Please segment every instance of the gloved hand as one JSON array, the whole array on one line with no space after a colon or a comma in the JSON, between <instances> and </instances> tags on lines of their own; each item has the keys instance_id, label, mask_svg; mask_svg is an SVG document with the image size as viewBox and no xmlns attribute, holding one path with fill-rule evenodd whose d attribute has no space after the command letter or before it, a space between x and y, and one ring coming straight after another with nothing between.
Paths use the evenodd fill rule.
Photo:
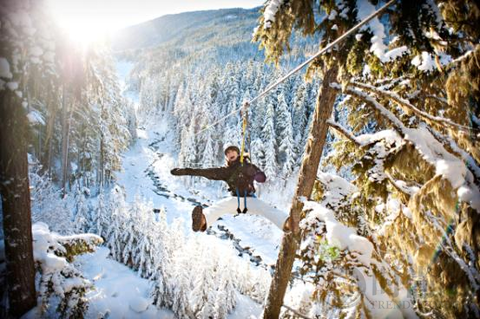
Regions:
<instances>
[{"instance_id":1,"label":"gloved hand","mask_svg":"<svg viewBox=\"0 0 480 319\"><path fill-rule=\"evenodd\" d=\"M263 172L259 171L254 175L254 180L260 183L264 183L266 180L266 176Z\"/></svg>"},{"instance_id":2,"label":"gloved hand","mask_svg":"<svg viewBox=\"0 0 480 319\"><path fill-rule=\"evenodd\" d=\"M186 170L181 168L175 168L171 170L171 174L177 176L181 175L185 175L186 171L185 173Z\"/></svg>"}]
</instances>

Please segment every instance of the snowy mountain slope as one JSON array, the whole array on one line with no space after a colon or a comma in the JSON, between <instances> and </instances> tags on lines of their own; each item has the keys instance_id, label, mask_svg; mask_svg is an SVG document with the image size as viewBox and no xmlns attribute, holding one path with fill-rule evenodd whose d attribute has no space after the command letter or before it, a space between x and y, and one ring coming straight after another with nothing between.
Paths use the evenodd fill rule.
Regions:
<instances>
[{"instance_id":1,"label":"snowy mountain slope","mask_svg":"<svg viewBox=\"0 0 480 319\"><path fill-rule=\"evenodd\" d=\"M169 41L181 40L187 38L193 33L203 33L205 36L194 38L197 43L205 42L207 39L217 37L226 41L232 34L232 30L243 33L247 32L251 33L255 22L258 16L258 8L249 10L243 9L230 9L188 12L171 15L166 15L150 21L124 29L117 33L113 39L113 46L116 51L153 47L160 45ZM223 26L226 28L221 30L218 26Z\"/></svg>"}]
</instances>

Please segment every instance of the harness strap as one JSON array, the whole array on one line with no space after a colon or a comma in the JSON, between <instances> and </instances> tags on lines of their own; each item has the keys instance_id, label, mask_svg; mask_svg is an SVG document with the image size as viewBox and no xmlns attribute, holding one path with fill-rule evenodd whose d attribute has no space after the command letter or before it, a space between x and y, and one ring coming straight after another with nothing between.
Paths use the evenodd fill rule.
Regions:
<instances>
[{"instance_id":1,"label":"harness strap","mask_svg":"<svg viewBox=\"0 0 480 319\"><path fill-rule=\"evenodd\" d=\"M243 166L244 159L245 147L246 134L246 130L248 121L248 114L247 109L249 105L246 101L243 105L243 111L242 109L243 114L242 135L242 141L240 157L240 162Z\"/></svg>"}]
</instances>

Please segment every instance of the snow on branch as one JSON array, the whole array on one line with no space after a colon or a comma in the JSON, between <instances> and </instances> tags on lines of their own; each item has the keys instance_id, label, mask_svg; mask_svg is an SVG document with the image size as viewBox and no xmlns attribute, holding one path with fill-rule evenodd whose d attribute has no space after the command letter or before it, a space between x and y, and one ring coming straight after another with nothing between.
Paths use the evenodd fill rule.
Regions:
<instances>
[{"instance_id":1,"label":"snow on branch","mask_svg":"<svg viewBox=\"0 0 480 319\"><path fill-rule=\"evenodd\" d=\"M431 115L419 109L409 102L409 101L402 98L397 94L393 92L384 90L380 88L371 85L358 82L355 81L350 83L354 86L365 90L381 97L391 99L399 105L404 109L406 108L425 120L430 121L443 126L447 126L453 128L459 129L465 132L470 132L471 128L454 122L449 119L441 117Z\"/></svg>"},{"instance_id":2,"label":"snow on branch","mask_svg":"<svg viewBox=\"0 0 480 319\"><path fill-rule=\"evenodd\" d=\"M414 195L419 189L418 187L408 187L404 181L395 180L391 175L386 172L384 172L385 175L387 179L396 190L401 193L409 197Z\"/></svg>"},{"instance_id":3,"label":"snow on branch","mask_svg":"<svg viewBox=\"0 0 480 319\"><path fill-rule=\"evenodd\" d=\"M405 127L401 121L391 112L373 98L364 92L350 87L346 87L344 92L351 95L361 99L371 105L376 109L393 124L394 128L401 134L403 128ZM336 90L342 90L342 86L337 83L333 83L329 85Z\"/></svg>"},{"instance_id":4,"label":"snow on branch","mask_svg":"<svg viewBox=\"0 0 480 319\"><path fill-rule=\"evenodd\" d=\"M94 234L76 234L78 235L62 236L57 236L57 242L66 249L58 255L63 256L69 261L73 261L73 257L77 255L89 252L93 252L97 246L103 243L103 239L101 237Z\"/></svg>"},{"instance_id":5,"label":"snow on branch","mask_svg":"<svg viewBox=\"0 0 480 319\"><path fill-rule=\"evenodd\" d=\"M392 317L405 317L412 318L416 317L414 311L408 307L400 307L393 309L381 309L384 307L375 307L374 304L394 304L411 303L410 298L402 284L398 283L398 291L402 293L392 295L381 287L379 277L386 275L371 270L377 262L374 256L374 245L366 238L357 234L356 229L345 226L337 220L333 211L316 202L304 200L304 209L309 210L308 214L301 222L300 226L304 231L313 225L322 224L322 231L314 235L320 236L326 240L329 246L338 248L340 252L335 253L331 258L337 270L341 267L347 268L346 276L351 276L355 284L359 287L358 291L361 295L360 298L354 298L359 301L351 304L352 308L358 306L358 302L362 303L371 317L377 318ZM325 295L327 299L330 292L332 276L328 276L329 279L326 278L317 284L317 288L322 287L328 290L324 293L323 290L319 295ZM337 271L332 271L332 275L339 276L343 276ZM338 262L343 258L349 261L344 263ZM342 278L344 284L349 278Z\"/></svg>"},{"instance_id":6,"label":"snow on branch","mask_svg":"<svg viewBox=\"0 0 480 319\"><path fill-rule=\"evenodd\" d=\"M453 188L457 190L458 199L467 203L480 213L480 192L478 188L474 183L473 175L464 162L446 150L442 144L431 134L425 123L421 123L418 128L408 128L390 111L371 96L360 90L348 86L343 92L359 98L375 108L383 116L388 119L402 138L412 143L425 160L436 168L436 174L442 176L449 181ZM336 89L341 90L341 85L332 82L331 87Z\"/></svg>"},{"instance_id":7,"label":"snow on branch","mask_svg":"<svg viewBox=\"0 0 480 319\"><path fill-rule=\"evenodd\" d=\"M476 44L476 46L470 50L466 51L464 54L457 58L453 60L447 65L447 69L453 68L464 61L472 55L480 46L479 44Z\"/></svg>"},{"instance_id":8,"label":"snow on branch","mask_svg":"<svg viewBox=\"0 0 480 319\"><path fill-rule=\"evenodd\" d=\"M337 175L323 172L319 172L317 177L317 181L321 183L323 190L323 199L321 204L327 207L331 208L335 210L347 205L351 204L347 197L357 191L358 191L357 187L343 178Z\"/></svg>"},{"instance_id":9,"label":"snow on branch","mask_svg":"<svg viewBox=\"0 0 480 319\"><path fill-rule=\"evenodd\" d=\"M480 179L480 168L470 154L458 146L458 144L449 136L445 136L434 130L430 128L428 128L430 132L437 140L442 141L449 146L453 153L462 158L465 163L476 177L478 179Z\"/></svg>"},{"instance_id":10,"label":"snow on branch","mask_svg":"<svg viewBox=\"0 0 480 319\"><path fill-rule=\"evenodd\" d=\"M71 262L74 255L95 250L95 246L104 242L100 237L92 234L87 234L67 236L63 236L50 231L46 224L40 222L33 225L32 229L34 258L37 265L40 275L36 284L40 302L38 306L33 310L32 317L57 318L57 317L68 318L82 318L87 307L87 302L84 296L86 292L92 288L92 284L84 278Z\"/></svg>"},{"instance_id":11,"label":"snow on branch","mask_svg":"<svg viewBox=\"0 0 480 319\"><path fill-rule=\"evenodd\" d=\"M265 23L264 28L266 29L270 28L275 21L275 17L279 9L283 4L285 0L270 0L266 6L264 13L264 17Z\"/></svg>"}]
</instances>

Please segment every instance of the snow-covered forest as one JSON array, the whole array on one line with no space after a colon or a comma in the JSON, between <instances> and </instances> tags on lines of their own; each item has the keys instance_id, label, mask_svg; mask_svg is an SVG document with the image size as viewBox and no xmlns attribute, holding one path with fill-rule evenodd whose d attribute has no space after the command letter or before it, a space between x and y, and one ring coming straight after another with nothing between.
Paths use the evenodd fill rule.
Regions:
<instances>
[{"instance_id":1,"label":"snow-covered forest","mask_svg":"<svg viewBox=\"0 0 480 319\"><path fill-rule=\"evenodd\" d=\"M480 76L480 5L474 1L347 1L269 0L255 9L223 9L166 15L119 31L106 41L84 44L73 41L52 16L46 1L8 0L0 4L0 170L1 222L0 239L0 317L47 318L292 318L480 318ZM231 195L226 183L197 176L174 176L175 168L195 169L225 167L225 147L235 145L268 177L265 183L255 180L255 199L289 215L282 230L262 215L227 213L201 233L192 230L193 207L202 206L204 212ZM325 52L260 98L255 98L298 65L325 47ZM331 47L327 46L374 13L370 20ZM237 190L238 208L243 203Z\"/></svg>"}]
</instances>

